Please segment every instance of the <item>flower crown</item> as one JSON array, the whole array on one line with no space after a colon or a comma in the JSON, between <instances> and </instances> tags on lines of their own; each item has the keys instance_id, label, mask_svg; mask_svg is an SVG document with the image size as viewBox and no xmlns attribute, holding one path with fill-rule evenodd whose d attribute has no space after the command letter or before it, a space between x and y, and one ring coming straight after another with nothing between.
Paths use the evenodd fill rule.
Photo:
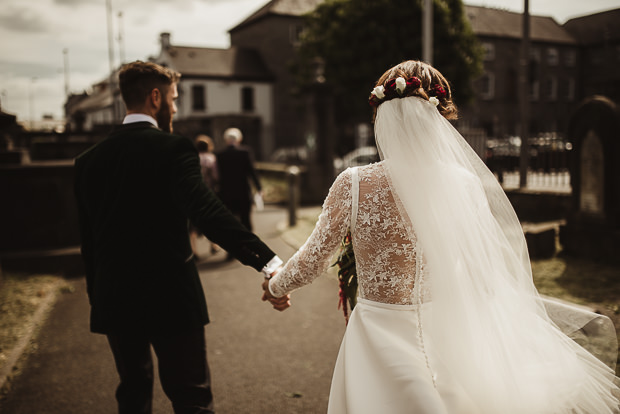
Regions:
<instances>
[{"instance_id":1,"label":"flower crown","mask_svg":"<svg viewBox=\"0 0 620 414\"><path fill-rule=\"evenodd\" d=\"M375 108L383 102L398 98L407 96L407 92L417 89L421 86L421 80L414 76L407 79L400 77L395 79L391 79L386 83L385 87L382 85L378 86L373 89L369 98L369 104ZM429 92L430 97L429 102L436 106L440 103L438 98L445 98L447 94L444 88L438 84L433 84Z\"/></svg>"}]
</instances>

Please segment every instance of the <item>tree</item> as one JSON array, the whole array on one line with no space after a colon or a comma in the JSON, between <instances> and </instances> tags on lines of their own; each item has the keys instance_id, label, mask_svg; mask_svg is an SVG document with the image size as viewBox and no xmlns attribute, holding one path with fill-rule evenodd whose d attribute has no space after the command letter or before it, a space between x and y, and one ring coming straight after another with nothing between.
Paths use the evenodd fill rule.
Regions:
<instances>
[{"instance_id":1,"label":"tree","mask_svg":"<svg viewBox=\"0 0 620 414\"><path fill-rule=\"evenodd\" d=\"M422 58L422 16L423 0L327 0L307 15L296 64L292 67L302 86L316 82L317 59L323 63L323 75L334 100L340 119L354 123L368 121L370 111L367 101L369 94L380 75L390 67L405 60ZM482 65L482 50L467 20L461 0L433 0L434 66L442 72L451 83L456 103L465 103L472 98L471 80L480 73Z\"/></svg>"}]
</instances>

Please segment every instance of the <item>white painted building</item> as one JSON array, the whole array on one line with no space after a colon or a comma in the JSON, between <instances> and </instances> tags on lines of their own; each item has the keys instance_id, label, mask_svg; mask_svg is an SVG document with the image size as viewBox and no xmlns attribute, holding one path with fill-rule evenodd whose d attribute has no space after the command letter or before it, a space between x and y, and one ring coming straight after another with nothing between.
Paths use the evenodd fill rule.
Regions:
<instances>
[{"instance_id":1,"label":"white painted building","mask_svg":"<svg viewBox=\"0 0 620 414\"><path fill-rule=\"evenodd\" d=\"M170 34L162 33L160 38L161 42L160 55L150 60L179 72L183 75L178 86L179 91L178 108L174 123L175 131L190 137L200 133L205 133L213 138L217 147L223 146L222 135L224 130L229 127L239 127L244 134L244 143L252 148L259 157L268 156L274 149L273 76L265 65L261 57L255 50L235 47L224 49L176 46L170 44Z\"/></svg>"},{"instance_id":2,"label":"white painted building","mask_svg":"<svg viewBox=\"0 0 620 414\"><path fill-rule=\"evenodd\" d=\"M237 127L243 132L245 145L253 149L258 159L266 159L274 150L274 118L273 89L274 77L267 68L258 52L252 49L236 47L225 49L177 46L170 44L170 33L161 33L161 54L148 60L180 72L182 76L178 85L179 97L177 103L178 111L174 118L174 132L192 139L199 134L211 135L218 149L224 145L222 137L224 130L230 127ZM92 92L70 98L66 106L66 116L73 131L109 130L111 126L121 122L125 109L116 84L113 100L109 86L109 78L94 85Z\"/></svg>"}]
</instances>

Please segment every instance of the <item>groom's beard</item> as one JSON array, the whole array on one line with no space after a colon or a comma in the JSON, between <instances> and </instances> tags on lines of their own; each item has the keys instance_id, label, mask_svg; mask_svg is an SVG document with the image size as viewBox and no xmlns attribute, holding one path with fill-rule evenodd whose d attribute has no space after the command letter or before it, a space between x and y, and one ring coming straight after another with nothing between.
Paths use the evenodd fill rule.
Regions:
<instances>
[{"instance_id":1,"label":"groom's beard","mask_svg":"<svg viewBox=\"0 0 620 414\"><path fill-rule=\"evenodd\" d=\"M159 128L166 132L171 133L173 132L172 119L172 115L170 109L170 107L167 102L163 100L159 111L156 116L156 120L158 124Z\"/></svg>"}]
</instances>

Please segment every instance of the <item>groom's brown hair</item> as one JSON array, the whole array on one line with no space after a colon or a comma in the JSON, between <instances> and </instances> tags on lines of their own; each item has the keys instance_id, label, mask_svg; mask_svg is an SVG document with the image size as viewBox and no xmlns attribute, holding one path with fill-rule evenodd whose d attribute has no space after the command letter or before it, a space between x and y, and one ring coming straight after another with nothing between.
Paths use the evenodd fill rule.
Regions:
<instances>
[{"instance_id":1,"label":"groom's brown hair","mask_svg":"<svg viewBox=\"0 0 620 414\"><path fill-rule=\"evenodd\" d=\"M121 94L127 108L130 109L140 108L144 104L147 97L153 89L159 89L162 93L166 92L166 88L179 81L181 74L163 66L150 62L136 61L123 66L119 73L119 83Z\"/></svg>"}]
</instances>

